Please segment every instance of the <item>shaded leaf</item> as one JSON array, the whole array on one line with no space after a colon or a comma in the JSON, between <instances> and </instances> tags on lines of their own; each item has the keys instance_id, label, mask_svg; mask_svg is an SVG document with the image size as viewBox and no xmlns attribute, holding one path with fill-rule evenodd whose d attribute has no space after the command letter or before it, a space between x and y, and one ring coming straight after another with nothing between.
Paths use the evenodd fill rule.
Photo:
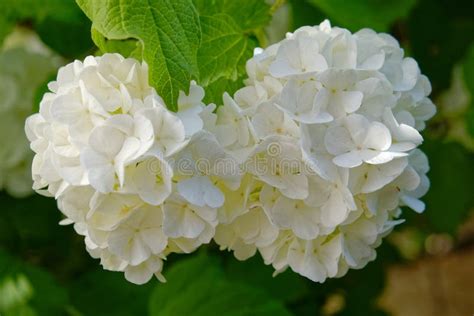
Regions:
<instances>
[{"instance_id":1,"label":"shaded leaf","mask_svg":"<svg viewBox=\"0 0 474 316\"><path fill-rule=\"evenodd\" d=\"M2 296L2 300L0 300L0 312L13 313L10 315L19 315L25 313L25 315L63 315L65 307L68 303L68 297L67 292L64 288L60 287L51 275L47 272L41 269L22 262L10 256L4 251L0 249L0 292L5 291L9 297ZM8 310L1 310L6 307L13 308L14 312Z\"/></svg>"},{"instance_id":2,"label":"shaded leaf","mask_svg":"<svg viewBox=\"0 0 474 316\"><path fill-rule=\"evenodd\" d=\"M439 141L427 141L422 148L426 153L430 160L430 171L428 175L431 183L430 189L427 194L423 199L427 206L424 214L435 231L454 233L467 214L474 201L474 197L471 184L474 177L474 155L466 150L463 146L457 143L446 143Z\"/></svg>"},{"instance_id":3,"label":"shaded leaf","mask_svg":"<svg viewBox=\"0 0 474 316\"><path fill-rule=\"evenodd\" d=\"M113 316L146 315L147 305L153 286L151 282L148 284L139 286L126 281L122 273L105 271L101 268L98 268L80 275L73 283L70 289L72 303L78 311L84 315L105 316Z\"/></svg>"},{"instance_id":4,"label":"shaded leaf","mask_svg":"<svg viewBox=\"0 0 474 316\"><path fill-rule=\"evenodd\" d=\"M426 0L421 0L411 14L407 24L408 34L411 52L419 64L422 71L430 80L433 86L434 92L439 91L448 87L453 66L464 56L467 50L474 39L474 21L472 18L472 12L474 12L474 2L470 0L438 1Z\"/></svg>"},{"instance_id":5,"label":"shaded leaf","mask_svg":"<svg viewBox=\"0 0 474 316\"><path fill-rule=\"evenodd\" d=\"M354 0L350 1L340 0L306 0L310 3L316 6L329 16L332 22L338 26L345 27L353 31L368 27L380 31L387 31L388 29L395 20L405 17L410 11L416 3L416 0L383 1L377 0Z\"/></svg>"},{"instance_id":6,"label":"shaded leaf","mask_svg":"<svg viewBox=\"0 0 474 316\"><path fill-rule=\"evenodd\" d=\"M241 282L228 280L223 274L217 260L204 254L190 258L174 264L169 271L165 273L168 283L158 285L154 291L150 303L150 315L154 316L167 315L254 315L290 315L280 302L272 298L262 290Z\"/></svg>"},{"instance_id":7,"label":"shaded leaf","mask_svg":"<svg viewBox=\"0 0 474 316\"><path fill-rule=\"evenodd\" d=\"M273 297L286 303L293 303L305 298L310 292L309 287L310 281L289 269L273 277L274 268L265 264L260 256L255 256L245 261L239 261L232 257L225 267L226 274L230 280L238 282L244 282L256 287L263 289Z\"/></svg>"}]
</instances>

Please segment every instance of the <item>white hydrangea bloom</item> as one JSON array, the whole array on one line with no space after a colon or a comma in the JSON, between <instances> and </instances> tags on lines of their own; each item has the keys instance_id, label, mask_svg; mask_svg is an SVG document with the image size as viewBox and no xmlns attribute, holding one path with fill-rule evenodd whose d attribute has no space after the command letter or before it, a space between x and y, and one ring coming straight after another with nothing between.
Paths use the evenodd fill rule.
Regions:
<instances>
[{"instance_id":1,"label":"white hydrangea bloom","mask_svg":"<svg viewBox=\"0 0 474 316\"><path fill-rule=\"evenodd\" d=\"M232 153L244 148L249 152L242 169L254 179L250 190L243 181L243 187L233 192L241 198L232 197L237 208L235 216L228 216L217 226L215 240L224 249L233 250L237 259L244 260L259 251L266 264L271 264L278 273L288 268L316 282L344 275L349 268L361 268L376 256L375 249L394 226L400 223L400 206L407 206L417 212L422 212L425 207L420 199L430 186L426 174L429 170L427 157L417 148L423 141L420 131L425 127L425 122L435 114L435 107L428 98L431 88L428 79L421 74L416 61L406 57L396 40L387 34L379 34L367 29L352 34L347 30L331 26L326 20L318 26L301 28L287 35L285 39L264 49L257 49L253 58L248 61L246 86L235 93L233 103L226 95L225 105L217 111L217 122L223 122L218 139L226 151ZM266 236L263 242L254 236ZM230 214L227 206L222 213ZM249 142L249 134L255 138Z\"/></svg>"},{"instance_id":2,"label":"white hydrangea bloom","mask_svg":"<svg viewBox=\"0 0 474 316\"><path fill-rule=\"evenodd\" d=\"M148 69L146 64L114 54L106 54L100 57L87 57L83 62L77 61L60 68L56 81L49 83L50 92L45 94L40 104L40 111L27 119L25 129L35 155L32 166L33 187L38 193L56 197L60 209L66 217L60 224L74 224L75 231L84 236L87 249L93 257L99 258L105 269L124 272L129 281L140 284L145 283L154 275L161 280L165 280L161 274L164 259L170 252L189 253L204 243L209 243L214 236L218 220L218 208L224 204L223 186L234 189L239 185L240 175L228 176L216 165L219 159L228 155L213 136L203 128L212 127L214 105L206 106L202 101L205 92L195 82L191 82L189 94L179 93L177 114L168 110L163 100L148 83ZM196 168L189 175L179 163L183 157L192 157L194 166L197 159L204 157L213 162L209 170Z\"/></svg>"}]
</instances>

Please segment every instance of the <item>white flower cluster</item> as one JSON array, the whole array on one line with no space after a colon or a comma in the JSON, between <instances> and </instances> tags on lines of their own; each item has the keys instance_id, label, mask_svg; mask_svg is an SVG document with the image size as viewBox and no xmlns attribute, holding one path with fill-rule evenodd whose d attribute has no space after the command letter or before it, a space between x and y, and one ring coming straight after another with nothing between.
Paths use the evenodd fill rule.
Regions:
<instances>
[{"instance_id":1,"label":"white flower cluster","mask_svg":"<svg viewBox=\"0 0 474 316\"><path fill-rule=\"evenodd\" d=\"M272 264L278 273L289 267L296 272L317 282L344 274L350 268L360 268L375 257L375 248L394 225L400 223L400 206L406 205L420 213L425 207L419 199L428 189L428 163L425 155L416 148L422 141L420 132L436 109L427 96L430 92L430 84L413 59L403 57L403 51L392 37L366 30L353 34L324 22L319 26L301 28L279 43L260 51L247 63L248 78L245 86L232 97L224 93L224 105L217 107L203 104L204 90L192 81L188 95L180 93L177 113L169 112L164 102L148 84L147 66L115 54L86 58L63 67L40 104L40 112L27 119L26 132L36 154L32 168L34 187L37 191L57 198L59 207L66 217L64 224L73 223L77 232L85 237L87 249L107 270L124 271L127 279L135 283L144 283L154 275L161 279L163 261L169 253L188 253L213 239L224 249L231 249L239 260L245 260L259 251L267 264Z\"/></svg>"},{"instance_id":2,"label":"white flower cluster","mask_svg":"<svg viewBox=\"0 0 474 316\"><path fill-rule=\"evenodd\" d=\"M203 117L214 110L215 106L205 107L201 101L204 96L204 90L192 82L189 95L181 94L178 101L179 113L170 112L163 101L149 85L147 65L132 59L125 59L117 54L107 54L101 57L87 57L84 62L76 61L60 69L56 81L49 84L50 93L45 94L40 104L40 111L27 119L25 130L35 155L32 166L34 189L39 193L57 198L59 208L67 217L62 224L73 224L76 231L85 237L86 247L92 256L100 259L105 269L124 272L127 279L135 283L144 283L154 275L161 278L162 260L171 252L190 252L212 239L217 223L217 207L222 205L223 196L202 196L196 189L214 185L208 176L193 177L193 173L178 175L174 173L176 167L193 158L216 154L213 150L217 142L212 136L203 132Z\"/></svg>"},{"instance_id":3,"label":"white flower cluster","mask_svg":"<svg viewBox=\"0 0 474 316\"><path fill-rule=\"evenodd\" d=\"M395 39L386 34L378 34L366 28L352 35L348 30L330 26L327 20L318 26L300 28L280 42L263 50L259 49L247 63L248 78L245 87L235 93L234 100L225 95L225 104L217 109L216 135L226 150L245 162L245 176L237 195L233 194L225 214L217 226L215 239L222 249L232 249L236 257L243 260L253 255L258 249L267 264L271 264L278 272L288 268L316 282L323 282L327 278L344 275L349 268L361 268L376 257L375 249L387 233L400 222L401 206L405 205L418 212L424 211L424 204L419 199L429 188L427 157L416 147L423 141L420 131L425 127L425 121L435 114L435 105L427 98L431 90L429 80L422 75L415 60L406 57Z\"/></svg>"},{"instance_id":4,"label":"white flower cluster","mask_svg":"<svg viewBox=\"0 0 474 316\"><path fill-rule=\"evenodd\" d=\"M35 34L30 31L17 28L6 39L0 51L0 133L3 137L0 149L0 189L15 197L21 198L33 193L31 186L32 182L30 169L32 157L28 142L23 131L24 122L27 116L33 112L34 97L37 90L51 72L58 66L58 62Z\"/></svg>"}]
</instances>

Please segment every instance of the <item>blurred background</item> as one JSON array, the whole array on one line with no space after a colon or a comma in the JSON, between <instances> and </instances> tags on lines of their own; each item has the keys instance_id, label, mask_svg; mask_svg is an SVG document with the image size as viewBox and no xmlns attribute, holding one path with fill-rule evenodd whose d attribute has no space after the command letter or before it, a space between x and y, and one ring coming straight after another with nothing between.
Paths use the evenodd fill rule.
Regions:
<instances>
[{"instance_id":1,"label":"blurred background","mask_svg":"<svg viewBox=\"0 0 474 316\"><path fill-rule=\"evenodd\" d=\"M399 40L407 55L417 60L423 73L430 78L433 88L432 98L439 110L424 132L425 142L422 147L429 157L431 188L424 200L428 207L422 215L407 210L404 214L407 221L388 236L378 250L378 258L362 270L349 272L344 278L331 280L323 284L315 284L289 271L272 279L272 268L265 266L258 256L245 262L237 262L230 253L220 253L214 244L189 257L170 256L164 272L169 283L161 284L154 280L141 287L126 282L121 273L103 271L98 261L91 259L85 249L82 238L69 226L58 226L61 216L53 199L41 197L32 192L29 170L32 158L23 129L24 119L38 109L39 100L60 66L97 52L90 36L90 22L72 0L0 0L0 289L0 316L25 315L170 315L169 304L187 304L209 311L215 310L219 293L214 293L208 279L203 279L202 274L212 268L212 275L224 275L229 286L245 288L224 302L229 306L225 315L241 315L245 305L251 303L244 294L249 289L283 303L289 315L444 315L474 315L474 0L401 0L395 1L373 0L310 0L266 1L276 9L271 23L258 38L262 46L283 39L285 33L303 25L314 25L329 17L333 25L356 31L365 27L392 34ZM195 309L195 315L205 314L202 309Z\"/></svg>"}]
</instances>

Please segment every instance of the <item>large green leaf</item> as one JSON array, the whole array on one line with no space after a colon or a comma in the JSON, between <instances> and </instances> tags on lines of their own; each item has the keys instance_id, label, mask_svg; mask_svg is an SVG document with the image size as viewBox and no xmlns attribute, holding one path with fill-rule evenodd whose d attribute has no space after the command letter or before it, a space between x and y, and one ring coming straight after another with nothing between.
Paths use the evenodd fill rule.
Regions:
<instances>
[{"instance_id":1,"label":"large green leaf","mask_svg":"<svg viewBox=\"0 0 474 316\"><path fill-rule=\"evenodd\" d=\"M227 79L236 80L245 70L245 62L252 56L252 52L256 45L256 41L245 36L237 23L232 20L228 15L219 13L212 16L201 16L201 23L203 35L202 44L198 52L198 60L201 73L200 83L205 86L223 77Z\"/></svg>"},{"instance_id":2,"label":"large green leaf","mask_svg":"<svg viewBox=\"0 0 474 316\"><path fill-rule=\"evenodd\" d=\"M219 315L290 315L280 302L272 298L264 291L241 282L228 280L224 275L216 259L202 254L197 257L186 259L173 265L166 275L168 282L157 286L151 298L150 305L150 312L151 316L184 315L204 316Z\"/></svg>"},{"instance_id":3,"label":"large green leaf","mask_svg":"<svg viewBox=\"0 0 474 316\"><path fill-rule=\"evenodd\" d=\"M197 78L199 74L196 56L200 43L201 33L198 14L190 0L132 0L128 1L112 0L97 1L91 0L77 0L78 4L91 20L95 29L108 39L113 40L137 39L143 44L143 58L149 65L151 83L157 90L160 95L171 109L176 109L176 102L180 90L188 91L191 78Z\"/></svg>"},{"instance_id":4,"label":"large green leaf","mask_svg":"<svg viewBox=\"0 0 474 316\"><path fill-rule=\"evenodd\" d=\"M259 44L254 35L270 21L270 8L264 1L258 0L237 1L227 0L194 0L200 15L202 34L202 42L198 52L198 64L200 72L200 84L206 87L206 100L220 104L223 92L233 93L238 88L242 86L245 75L245 63L252 56L254 48Z\"/></svg>"},{"instance_id":5,"label":"large green leaf","mask_svg":"<svg viewBox=\"0 0 474 316\"><path fill-rule=\"evenodd\" d=\"M238 24L240 29L247 32L250 32L265 26L270 20L270 6L265 1L259 0L246 0L242 1L228 0L193 0L200 14L205 15L225 14L236 23Z\"/></svg>"},{"instance_id":6,"label":"large green leaf","mask_svg":"<svg viewBox=\"0 0 474 316\"><path fill-rule=\"evenodd\" d=\"M316 6L326 13L333 22L340 26L346 27L353 31L356 31L362 28L369 27L379 31L387 31L394 21L407 15L415 4L417 0L400 0L396 1L374 0L307 0L309 2Z\"/></svg>"}]
</instances>

